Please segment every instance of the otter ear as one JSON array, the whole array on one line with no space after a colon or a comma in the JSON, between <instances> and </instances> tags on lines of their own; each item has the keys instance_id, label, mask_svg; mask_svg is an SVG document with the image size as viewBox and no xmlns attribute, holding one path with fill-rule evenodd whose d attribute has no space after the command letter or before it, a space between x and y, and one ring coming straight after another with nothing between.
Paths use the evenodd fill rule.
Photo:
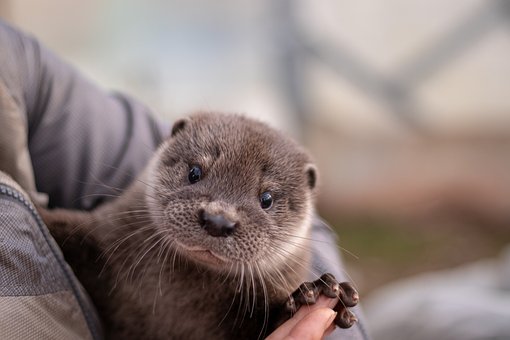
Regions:
<instances>
[{"instance_id":1,"label":"otter ear","mask_svg":"<svg viewBox=\"0 0 510 340\"><path fill-rule=\"evenodd\" d=\"M305 166L305 173L307 177L307 182L310 189L315 189L317 185L317 169L315 165L310 163Z\"/></svg>"},{"instance_id":2,"label":"otter ear","mask_svg":"<svg viewBox=\"0 0 510 340\"><path fill-rule=\"evenodd\" d=\"M184 118L177 120L173 125L173 126L171 130L171 137L174 137L188 125L190 119L188 118Z\"/></svg>"}]
</instances>

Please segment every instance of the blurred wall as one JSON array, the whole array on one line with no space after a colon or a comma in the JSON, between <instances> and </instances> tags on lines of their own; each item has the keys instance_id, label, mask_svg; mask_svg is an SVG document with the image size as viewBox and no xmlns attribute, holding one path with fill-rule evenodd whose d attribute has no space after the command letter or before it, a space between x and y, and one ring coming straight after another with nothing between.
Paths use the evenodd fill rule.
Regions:
<instances>
[{"instance_id":1,"label":"blurred wall","mask_svg":"<svg viewBox=\"0 0 510 340\"><path fill-rule=\"evenodd\" d=\"M156 0L95 0L86 2L75 0L0 0L0 15L35 36L104 87L128 92L144 101L164 118L169 120L198 109L244 112L268 121L296 136L310 148L318 163L321 175L320 212L342 231L347 216L402 220L409 237L423 238L426 234L413 234L412 230L420 229L437 234L445 224L444 219L455 221L460 231L443 236L447 243L432 266L424 268L412 261L406 273L444 266L491 254L492 245L476 250L482 239L491 230L498 230L497 239L503 243L509 239L510 211L510 66L510 0L414 0L357 1L267 0L170 1ZM360 256L356 264L363 268L366 258L375 260L359 281L377 285L385 273L373 271L377 267L398 277L400 268L390 258L386 267L382 265L383 252L377 251L367 256L361 246L347 245L347 249ZM453 241L474 225L479 232L456 248ZM388 241L393 249L399 249L395 238ZM397 256L412 258L404 249ZM379 236L372 248L382 242Z\"/></svg>"},{"instance_id":2,"label":"blurred wall","mask_svg":"<svg viewBox=\"0 0 510 340\"><path fill-rule=\"evenodd\" d=\"M47 2L22 0L7 2L7 19L36 36L52 49L78 67L89 76L107 88L119 89L130 93L144 101L167 119L172 119L198 109L246 112L263 118L277 125L292 125L292 120L287 119L284 105L272 80L272 67L269 61L272 45L267 29L271 24L271 19L267 14L267 4L247 1L142 1L138 0L78 1L51 0Z\"/></svg>"},{"instance_id":3,"label":"blurred wall","mask_svg":"<svg viewBox=\"0 0 510 340\"><path fill-rule=\"evenodd\" d=\"M509 119L510 101L506 93L510 86L510 67L506 61L510 51L507 0L408 1L397 0L361 2L353 1L240 1L226 0L214 1L109 0L103 1L51 0L43 2L31 0L1 0L2 16L35 35L51 48L107 87L118 87L134 93L163 113L180 113L202 107L256 112L270 120L279 115L290 114L285 79L292 72L295 82L302 81L298 100L303 100L310 118L333 124L344 134L363 136L409 134L408 127L427 129L446 134L486 130L501 132ZM289 53L297 67L282 71L282 64L289 61Z\"/></svg>"}]
</instances>

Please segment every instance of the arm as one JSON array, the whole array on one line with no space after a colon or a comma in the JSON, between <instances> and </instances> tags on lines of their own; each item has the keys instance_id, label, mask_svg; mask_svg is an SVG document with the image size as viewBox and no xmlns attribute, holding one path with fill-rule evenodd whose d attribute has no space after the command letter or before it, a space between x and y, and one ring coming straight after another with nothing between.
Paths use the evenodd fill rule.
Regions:
<instances>
[{"instance_id":1,"label":"arm","mask_svg":"<svg viewBox=\"0 0 510 340\"><path fill-rule=\"evenodd\" d=\"M145 165L166 132L163 124L157 125L146 107L132 99L123 95L109 93L90 82L74 69L51 53L35 40L0 21L0 76L17 104L25 122L28 136L28 146L34 171L37 190L49 194L49 205L69 208L90 209L96 206L110 195L116 195L131 182L136 175Z\"/></svg>"}]
</instances>

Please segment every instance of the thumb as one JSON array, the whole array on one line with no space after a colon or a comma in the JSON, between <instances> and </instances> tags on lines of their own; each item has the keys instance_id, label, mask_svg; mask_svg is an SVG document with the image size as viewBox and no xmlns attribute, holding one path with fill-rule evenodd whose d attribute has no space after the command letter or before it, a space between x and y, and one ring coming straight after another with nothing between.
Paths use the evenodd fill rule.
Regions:
<instances>
[{"instance_id":1,"label":"thumb","mask_svg":"<svg viewBox=\"0 0 510 340\"><path fill-rule=\"evenodd\" d=\"M328 329L332 323L337 314L336 312L329 308L320 308L313 311L307 315L290 330L288 337L290 339L317 340L322 339Z\"/></svg>"}]
</instances>

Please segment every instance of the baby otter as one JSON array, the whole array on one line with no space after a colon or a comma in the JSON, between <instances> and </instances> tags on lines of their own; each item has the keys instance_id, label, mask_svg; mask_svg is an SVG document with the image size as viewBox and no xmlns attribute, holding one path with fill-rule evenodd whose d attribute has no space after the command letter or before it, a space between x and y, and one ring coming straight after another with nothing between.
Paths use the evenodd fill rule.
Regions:
<instances>
[{"instance_id":1,"label":"baby otter","mask_svg":"<svg viewBox=\"0 0 510 340\"><path fill-rule=\"evenodd\" d=\"M263 123L237 115L200 113L174 123L170 138L161 145L147 168L128 190L115 200L90 213L61 210L41 211L42 217L64 252L65 257L92 298L103 321L107 338L120 339L239 339L260 338L268 334L303 304L314 303L319 294L340 298L336 323L342 327L350 327L356 319L346 307L354 306L359 298L350 284L337 282L331 274L325 274L316 281L301 284L310 271L309 237L317 172L308 154L294 142Z\"/></svg>"}]
</instances>

